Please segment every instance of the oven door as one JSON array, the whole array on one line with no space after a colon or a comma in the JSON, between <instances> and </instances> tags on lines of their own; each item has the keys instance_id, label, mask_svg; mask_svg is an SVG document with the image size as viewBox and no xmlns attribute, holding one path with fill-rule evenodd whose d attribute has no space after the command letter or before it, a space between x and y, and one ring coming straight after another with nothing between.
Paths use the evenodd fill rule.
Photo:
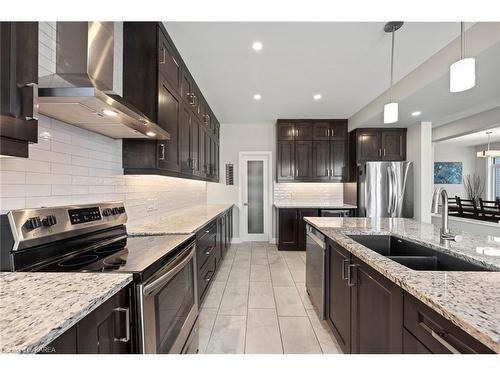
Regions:
<instances>
[{"instance_id":1,"label":"oven door","mask_svg":"<svg viewBox=\"0 0 500 375\"><path fill-rule=\"evenodd\" d=\"M139 285L139 295L141 299L142 306L140 306L141 319L142 353L172 353L177 354L181 353L198 317L198 303L196 269L196 251L195 244L193 243L186 248L162 270L149 281L143 285Z\"/></svg>"}]
</instances>

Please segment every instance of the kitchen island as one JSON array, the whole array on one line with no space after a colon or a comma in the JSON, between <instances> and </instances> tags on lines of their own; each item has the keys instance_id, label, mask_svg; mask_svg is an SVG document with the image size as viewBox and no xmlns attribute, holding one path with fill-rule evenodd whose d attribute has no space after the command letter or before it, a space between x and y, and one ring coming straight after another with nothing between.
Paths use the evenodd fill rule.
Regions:
<instances>
[{"instance_id":1,"label":"kitchen island","mask_svg":"<svg viewBox=\"0 0 500 375\"><path fill-rule=\"evenodd\" d=\"M316 228L332 241L369 266L412 296L477 340L495 352L500 353L500 295L498 291L500 281L500 263L500 245L496 238L480 236L463 233L463 242L451 243L448 248L441 247L439 237L439 227L407 219L330 218L306 218L305 221ZM406 267L360 244L347 236L362 234L392 235L416 243L420 244L489 269L492 272L450 271L416 271Z\"/></svg>"}]
</instances>

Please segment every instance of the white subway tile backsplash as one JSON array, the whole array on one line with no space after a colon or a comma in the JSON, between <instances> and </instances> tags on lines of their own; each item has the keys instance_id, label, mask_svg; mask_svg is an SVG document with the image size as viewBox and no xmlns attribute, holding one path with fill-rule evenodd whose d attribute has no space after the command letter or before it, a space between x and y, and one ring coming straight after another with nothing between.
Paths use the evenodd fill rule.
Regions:
<instances>
[{"instance_id":1,"label":"white subway tile backsplash","mask_svg":"<svg viewBox=\"0 0 500 375\"><path fill-rule=\"evenodd\" d=\"M27 172L26 175L26 184L62 184L66 185L71 184L71 176L69 175L59 174L41 173Z\"/></svg>"},{"instance_id":2,"label":"white subway tile backsplash","mask_svg":"<svg viewBox=\"0 0 500 375\"><path fill-rule=\"evenodd\" d=\"M0 178L1 184L24 184L26 181L26 174L25 172L13 171L0 171Z\"/></svg>"},{"instance_id":3,"label":"white subway tile backsplash","mask_svg":"<svg viewBox=\"0 0 500 375\"><path fill-rule=\"evenodd\" d=\"M314 205L320 203L335 205L343 203L343 184L337 183L278 183L274 182L274 203L278 204L281 203L295 203L307 205L310 204Z\"/></svg>"}]
</instances>

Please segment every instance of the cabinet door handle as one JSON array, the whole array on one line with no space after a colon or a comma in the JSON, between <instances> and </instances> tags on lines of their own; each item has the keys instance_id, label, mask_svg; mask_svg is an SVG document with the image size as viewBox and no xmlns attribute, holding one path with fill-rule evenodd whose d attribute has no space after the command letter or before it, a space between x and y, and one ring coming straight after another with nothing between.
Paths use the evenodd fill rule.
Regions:
<instances>
[{"instance_id":1,"label":"cabinet door handle","mask_svg":"<svg viewBox=\"0 0 500 375\"><path fill-rule=\"evenodd\" d=\"M22 110L23 116L25 120L38 120L38 84L34 83L29 83L21 88L22 102Z\"/></svg>"},{"instance_id":2,"label":"cabinet door handle","mask_svg":"<svg viewBox=\"0 0 500 375\"><path fill-rule=\"evenodd\" d=\"M433 330L423 322L419 322L419 325L441 344L448 349L451 353L456 354L461 354L459 350L454 347L454 346L444 339L444 333L438 333Z\"/></svg>"},{"instance_id":3,"label":"cabinet door handle","mask_svg":"<svg viewBox=\"0 0 500 375\"><path fill-rule=\"evenodd\" d=\"M115 315L115 331L117 330L116 326L116 322L120 320L116 319L116 315L126 314L125 315L125 337L114 337L114 341L121 342L129 342L130 340L130 310L127 306L127 308L117 307L119 308L114 308L113 311Z\"/></svg>"},{"instance_id":4,"label":"cabinet door handle","mask_svg":"<svg viewBox=\"0 0 500 375\"><path fill-rule=\"evenodd\" d=\"M383 155L385 158L386 154L386 150L384 147L383 151Z\"/></svg>"},{"instance_id":5,"label":"cabinet door handle","mask_svg":"<svg viewBox=\"0 0 500 375\"><path fill-rule=\"evenodd\" d=\"M159 146L159 160L165 160L165 146L162 142Z\"/></svg>"},{"instance_id":6,"label":"cabinet door handle","mask_svg":"<svg viewBox=\"0 0 500 375\"><path fill-rule=\"evenodd\" d=\"M347 268L347 285L350 287L357 285L355 281L353 283L352 278L352 269L356 268L359 266L356 264L349 264Z\"/></svg>"},{"instance_id":7,"label":"cabinet door handle","mask_svg":"<svg viewBox=\"0 0 500 375\"><path fill-rule=\"evenodd\" d=\"M344 259L342 262L342 273L341 271L342 276L342 280L347 280L346 267L346 265L348 265L350 261L349 259Z\"/></svg>"},{"instance_id":8,"label":"cabinet door handle","mask_svg":"<svg viewBox=\"0 0 500 375\"><path fill-rule=\"evenodd\" d=\"M159 64L162 65L164 65L166 62L166 48L162 47L160 48L161 52L162 58L160 58Z\"/></svg>"}]
</instances>

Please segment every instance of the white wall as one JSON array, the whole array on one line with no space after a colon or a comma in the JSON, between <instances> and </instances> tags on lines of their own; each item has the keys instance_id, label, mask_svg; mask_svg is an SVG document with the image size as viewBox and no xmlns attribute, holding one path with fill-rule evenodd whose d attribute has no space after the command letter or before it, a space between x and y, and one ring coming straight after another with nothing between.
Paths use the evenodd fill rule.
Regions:
<instances>
[{"instance_id":1,"label":"white wall","mask_svg":"<svg viewBox=\"0 0 500 375\"><path fill-rule=\"evenodd\" d=\"M170 211L206 202L206 182L158 176L124 176L122 165L122 141L110 138L40 115L38 132L39 136L38 143L29 145L29 158L0 158L0 212L4 213L9 210L21 208L88 203L117 200L124 201L130 221L141 220L159 215L164 215ZM55 23L40 22L39 75L45 75L55 72Z\"/></svg>"},{"instance_id":2,"label":"white wall","mask_svg":"<svg viewBox=\"0 0 500 375\"><path fill-rule=\"evenodd\" d=\"M221 124L220 139L220 167L221 175L219 184L207 183L207 201L210 203L229 203L238 204L239 185L238 187L239 176L238 153L241 151L271 151L273 161L271 166L274 179L275 173L276 141L276 132L274 123L261 123L257 124ZM225 165L231 162L234 166L234 185L230 186L226 185L225 174ZM236 206L234 212L233 219L234 237L239 238L239 221L240 207ZM275 229L273 226L273 238ZM273 223L276 223L273 217Z\"/></svg>"},{"instance_id":3,"label":"white wall","mask_svg":"<svg viewBox=\"0 0 500 375\"><path fill-rule=\"evenodd\" d=\"M467 174L473 175L476 171L476 152L474 147L462 147L450 144L436 142L438 143L434 143L434 162L463 162L463 180ZM463 182L456 184L434 184L434 188L441 187L445 189L450 197L458 196L467 199L467 197Z\"/></svg>"},{"instance_id":4,"label":"white wall","mask_svg":"<svg viewBox=\"0 0 500 375\"><path fill-rule=\"evenodd\" d=\"M430 210L432 193L432 179L433 175L432 166L432 124L429 122L424 122L409 127L407 135L407 160L413 162L414 170L414 219L424 222L431 222Z\"/></svg>"}]
</instances>

